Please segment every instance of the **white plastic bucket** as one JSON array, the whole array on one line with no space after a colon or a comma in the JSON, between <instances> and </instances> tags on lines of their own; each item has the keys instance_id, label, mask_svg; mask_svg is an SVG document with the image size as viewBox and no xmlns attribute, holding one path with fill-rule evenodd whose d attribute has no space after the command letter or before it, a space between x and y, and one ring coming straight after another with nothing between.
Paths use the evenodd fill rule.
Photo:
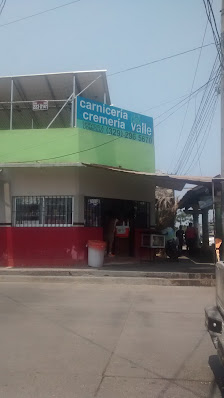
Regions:
<instances>
[{"instance_id":1,"label":"white plastic bucket","mask_svg":"<svg viewBox=\"0 0 224 398\"><path fill-rule=\"evenodd\" d=\"M98 267L102 267L104 262L105 246L106 246L105 242L101 241L89 241L88 244L88 266L97 268Z\"/></svg>"}]
</instances>

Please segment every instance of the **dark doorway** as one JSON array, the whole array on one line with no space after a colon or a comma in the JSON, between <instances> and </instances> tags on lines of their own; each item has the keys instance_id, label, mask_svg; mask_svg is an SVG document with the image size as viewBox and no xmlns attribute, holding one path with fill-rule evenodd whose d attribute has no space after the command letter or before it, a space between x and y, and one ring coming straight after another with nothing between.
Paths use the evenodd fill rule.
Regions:
<instances>
[{"instance_id":1,"label":"dark doorway","mask_svg":"<svg viewBox=\"0 0 224 398\"><path fill-rule=\"evenodd\" d=\"M150 228L150 203L143 201L137 201L103 198L95 198L85 197L85 226L92 227L103 227L104 231L106 230L109 218L112 217L118 219L117 226L128 226L129 231L128 236L119 237L115 232L115 236L113 250L114 254L124 257L134 256L135 246L135 229L146 229Z\"/></svg>"}]
</instances>

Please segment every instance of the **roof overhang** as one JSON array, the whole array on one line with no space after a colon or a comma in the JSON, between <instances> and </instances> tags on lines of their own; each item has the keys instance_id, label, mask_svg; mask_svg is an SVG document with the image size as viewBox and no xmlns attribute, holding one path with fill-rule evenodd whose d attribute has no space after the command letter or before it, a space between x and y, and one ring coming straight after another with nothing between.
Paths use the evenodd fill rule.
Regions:
<instances>
[{"instance_id":1,"label":"roof overhang","mask_svg":"<svg viewBox=\"0 0 224 398\"><path fill-rule=\"evenodd\" d=\"M211 187L212 182L217 183L224 181L224 179L217 177L213 178L213 177L186 176L181 176L156 173L152 173L136 171L113 167L111 166L101 165L85 163L44 163L36 162L34 163L14 163L0 164L0 169L13 168L29 168L60 167L89 167L97 169L105 170L109 172L116 173L121 173L129 175L141 176L145 178L156 186L158 186L175 190L181 191L186 184L205 186Z\"/></svg>"},{"instance_id":2,"label":"roof overhang","mask_svg":"<svg viewBox=\"0 0 224 398\"><path fill-rule=\"evenodd\" d=\"M89 164L85 163L85 166L108 170L112 172L125 173L133 175L137 175L146 177L153 183L157 186L168 188L175 190L181 191L184 187L187 184L207 186L211 185L212 181L216 181L220 182L224 179L218 178L209 177L189 176L185 176L171 175L159 173L152 173L136 171L102 165L97 165Z\"/></svg>"},{"instance_id":3,"label":"roof overhang","mask_svg":"<svg viewBox=\"0 0 224 398\"><path fill-rule=\"evenodd\" d=\"M73 86L73 79L75 76L76 91L76 95L83 90L90 84L94 82L89 88L82 92L81 96L101 102L106 98L106 102L109 106L111 104L108 85L107 83L106 70L94 70L90 71L77 71L54 73L49 73L26 75L4 76L0 76L0 102L10 102L11 86L12 79L14 83L14 101L23 101L46 100L52 101L57 100L65 100L72 94Z\"/></svg>"}]
</instances>

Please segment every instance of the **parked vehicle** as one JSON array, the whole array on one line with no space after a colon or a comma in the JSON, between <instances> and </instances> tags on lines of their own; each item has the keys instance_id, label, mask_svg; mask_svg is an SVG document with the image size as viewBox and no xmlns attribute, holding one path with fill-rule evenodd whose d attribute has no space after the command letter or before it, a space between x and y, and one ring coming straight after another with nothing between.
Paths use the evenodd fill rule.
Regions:
<instances>
[{"instance_id":1,"label":"parked vehicle","mask_svg":"<svg viewBox=\"0 0 224 398\"><path fill-rule=\"evenodd\" d=\"M217 353L223 366L224 366L224 326L223 328L224 322L224 262L222 260L216 264L216 305L211 307L205 307L205 323L214 345L217 351Z\"/></svg>"}]
</instances>

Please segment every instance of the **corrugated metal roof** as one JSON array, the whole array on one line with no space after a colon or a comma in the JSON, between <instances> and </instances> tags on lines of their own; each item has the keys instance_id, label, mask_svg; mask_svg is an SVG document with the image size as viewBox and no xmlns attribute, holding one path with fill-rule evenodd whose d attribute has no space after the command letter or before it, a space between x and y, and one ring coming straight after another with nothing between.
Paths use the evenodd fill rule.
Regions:
<instances>
[{"instance_id":1,"label":"corrugated metal roof","mask_svg":"<svg viewBox=\"0 0 224 398\"><path fill-rule=\"evenodd\" d=\"M222 180L220 178L206 177L207 176L202 177L196 176L185 176L171 175L159 173L154 173L142 172L113 167L104 165L99 165L87 164L85 163L86 166L92 167L109 170L115 172L119 172L148 177L155 185L176 190L182 190L186 184L201 185L210 185L213 180L220 181Z\"/></svg>"},{"instance_id":2,"label":"corrugated metal roof","mask_svg":"<svg viewBox=\"0 0 224 398\"><path fill-rule=\"evenodd\" d=\"M0 130L5 130L9 129L10 121L11 82L13 79L13 129L23 129L32 128L32 123L35 128L46 128L61 107L71 95L73 91L73 78L75 75L75 94L78 95L81 91L81 96L99 102L104 102L104 96L108 105L111 104L106 74L105 70L96 71L80 71L56 73L52 73L28 75L24 75L0 77ZM69 127L71 114L70 109L70 104L64 108L61 114L52 127ZM47 100L49 103L48 110L44 112L32 112L32 101Z\"/></svg>"},{"instance_id":3,"label":"corrugated metal roof","mask_svg":"<svg viewBox=\"0 0 224 398\"><path fill-rule=\"evenodd\" d=\"M103 72L107 72L106 68L101 70L97 70L79 71L72 71L56 72L42 73L36 74L18 75L14 75L0 76L0 79L5 78L9 78L11 79L17 77L28 77L52 75L58 75L73 74L90 73L96 73Z\"/></svg>"},{"instance_id":4,"label":"corrugated metal roof","mask_svg":"<svg viewBox=\"0 0 224 398\"><path fill-rule=\"evenodd\" d=\"M211 186L212 181L218 183L224 180L224 179L219 177L199 176L185 176L171 175L159 173L154 173L142 172L130 170L104 165L75 162L65 163L44 163L36 162L34 163L10 163L0 164L0 168L20 168L27 167L25 168L34 167L42 168L45 167L89 167L98 169L105 170L112 172L123 173L140 176L145 179L145 182L150 181L156 186L158 186L175 190L182 190L186 184L189 184L203 186Z\"/></svg>"}]
</instances>

